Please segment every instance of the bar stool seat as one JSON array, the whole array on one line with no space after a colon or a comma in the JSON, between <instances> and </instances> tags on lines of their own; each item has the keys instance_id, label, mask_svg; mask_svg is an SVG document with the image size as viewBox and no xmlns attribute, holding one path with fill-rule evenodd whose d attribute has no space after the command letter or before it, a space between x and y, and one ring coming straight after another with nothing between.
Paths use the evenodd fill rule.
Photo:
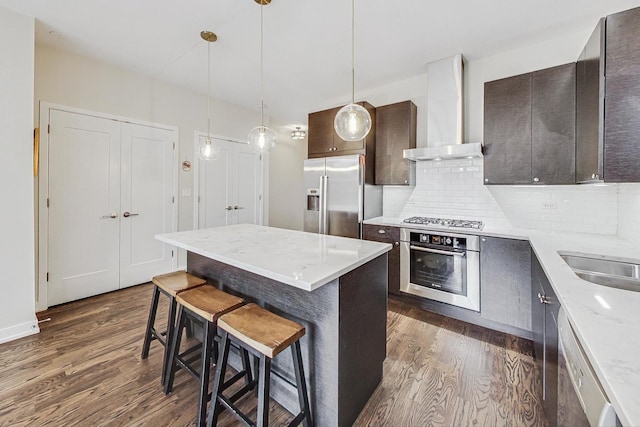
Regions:
<instances>
[{"instance_id":1,"label":"bar stool seat","mask_svg":"<svg viewBox=\"0 0 640 427\"><path fill-rule=\"evenodd\" d=\"M222 409L229 409L231 413L247 425L256 425L261 427L268 426L270 369L272 359L287 348L291 347L300 408L300 413L296 415L290 425L296 425L302 422L305 427L312 427L313 423L311 415L301 354L300 339L305 333L304 326L275 314L255 304L250 303L220 317L218 321L218 326L223 332L221 340L222 346L219 357L207 422L207 426L211 427L216 424L218 416ZM234 338L241 346L260 358L260 363L258 385L258 409L257 422L253 422L233 404L233 400L223 395L222 382L228 359L230 336Z\"/></svg>"},{"instance_id":2,"label":"bar stool seat","mask_svg":"<svg viewBox=\"0 0 640 427\"><path fill-rule=\"evenodd\" d=\"M166 377L166 371L172 335L174 330L177 304L175 298L179 293L196 288L205 284L206 280L190 274L185 271L177 271L153 277L152 281L154 285L152 300L142 348L141 359L147 359L150 349L150 345L153 340L157 340L164 348L163 363L161 377L161 383L164 385ZM169 299L169 308L166 331L158 331L155 327L155 322L160 293L166 295Z\"/></svg>"},{"instance_id":3,"label":"bar stool seat","mask_svg":"<svg viewBox=\"0 0 640 427\"><path fill-rule=\"evenodd\" d=\"M179 305L176 330L171 346L165 390L166 395L172 391L175 375L178 368L184 369L200 382L200 386L197 419L196 425L205 425L207 404L209 398L209 384L211 364L216 358L217 354L215 341L217 330L216 325L219 317L236 309L244 304L243 299L220 290L213 286L208 285L199 287L177 294L176 299ZM200 343L180 353L183 326L190 320L202 325L203 333ZM245 376L246 380L245 387L254 388L255 386L251 373L248 353L242 354L244 370L225 383L227 387ZM199 349L201 368L199 372L191 366L199 356L195 351ZM195 354L195 358L191 357Z\"/></svg>"}]
</instances>

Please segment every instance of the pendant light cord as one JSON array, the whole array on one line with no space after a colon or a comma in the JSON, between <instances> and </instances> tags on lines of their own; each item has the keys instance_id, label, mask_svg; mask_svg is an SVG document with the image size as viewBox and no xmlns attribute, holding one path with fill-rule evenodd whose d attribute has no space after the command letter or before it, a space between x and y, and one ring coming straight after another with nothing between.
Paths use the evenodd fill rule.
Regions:
<instances>
[{"instance_id":1,"label":"pendant light cord","mask_svg":"<svg viewBox=\"0 0 640 427\"><path fill-rule=\"evenodd\" d=\"M352 104L356 103L355 102L355 46L355 0L352 0Z\"/></svg>"},{"instance_id":2,"label":"pendant light cord","mask_svg":"<svg viewBox=\"0 0 640 427\"><path fill-rule=\"evenodd\" d=\"M264 5L262 2L260 5L260 87L261 109L261 127L264 128L264 108L263 77L263 9Z\"/></svg>"},{"instance_id":3,"label":"pendant light cord","mask_svg":"<svg viewBox=\"0 0 640 427\"><path fill-rule=\"evenodd\" d=\"M208 41L208 62L207 85L207 143L211 143L211 51L210 53L211 45L211 41Z\"/></svg>"}]
</instances>

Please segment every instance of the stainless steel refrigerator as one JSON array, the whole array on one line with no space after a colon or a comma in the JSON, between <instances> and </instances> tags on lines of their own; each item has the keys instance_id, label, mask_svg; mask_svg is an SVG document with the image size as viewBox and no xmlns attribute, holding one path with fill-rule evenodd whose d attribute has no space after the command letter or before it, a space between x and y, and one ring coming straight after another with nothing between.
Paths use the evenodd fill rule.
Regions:
<instances>
[{"instance_id":1,"label":"stainless steel refrigerator","mask_svg":"<svg viewBox=\"0 0 640 427\"><path fill-rule=\"evenodd\" d=\"M304 231L355 238L360 238L362 234L362 224L364 220L382 215L382 187L369 184L365 182L365 170L366 164L364 155L349 155L343 156L309 159L304 161L304 178L306 194L306 204L304 214Z\"/></svg>"}]
</instances>

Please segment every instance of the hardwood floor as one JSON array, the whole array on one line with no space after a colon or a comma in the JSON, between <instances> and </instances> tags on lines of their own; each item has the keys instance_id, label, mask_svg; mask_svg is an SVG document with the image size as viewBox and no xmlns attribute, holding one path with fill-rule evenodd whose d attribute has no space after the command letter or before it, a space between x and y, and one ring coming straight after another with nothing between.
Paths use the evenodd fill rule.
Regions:
<instances>
[{"instance_id":1,"label":"hardwood floor","mask_svg":"<svg viewBox=\"0 0 640 427\"><path fill-rule=\"evenodd\" d=\"M140 352L152 287L147 284L59 306L38 314L40 319L51 318L49 322L41 323L41 334L0 345L0 426L72 426L185 426L194 424L198 384L184 373L177 374L173 393L166 397L162 392L159 379L162 355L161 346L154 343L148 359L140 360ZM356 426L532 426L545 424L540 400L536 392L531 342L416 309L397 301L389 300L387 356L384 368L384 379L356 422ZM271 402L270 417L273 425L286 425L293 416L276 403ZM248 396L240 405L245 410L255 413L255 399ZM239 425L226 413L220 419L223 426ZM157 319L166 318L166 304L162 301Z\"/></svg>"}]
</instances>

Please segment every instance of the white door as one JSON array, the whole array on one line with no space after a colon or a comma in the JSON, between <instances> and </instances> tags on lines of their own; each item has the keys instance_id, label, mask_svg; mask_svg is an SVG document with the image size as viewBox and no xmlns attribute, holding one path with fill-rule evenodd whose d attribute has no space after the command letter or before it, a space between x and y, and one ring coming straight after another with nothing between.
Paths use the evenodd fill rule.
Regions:
<instances>
[{"instance_id":1,"label":"white door","mask_svg":"<svg viewBox=\"0 0 640 427\"><path fill-rule=\"evenodd\" d=\"M114 121L101 119L85 115L51 110L50 115L49 158L49 225L48 306L119 289L119 255L120 176L119 172L120 156L120 124Z\"/></svg>"},{"instance_id":2,"label":"white door","mask_svg":"<svg viewBox=\"0 0 640 427\"><path fill-rule=\"evenodd\" d=\"M234 143L218 139L214 139L212 143L215 144L218 153L215 160L204 161L199 159L198 169L199 181L198 228L207 228L227 225L231 223L233 212L231 203L232 196L231 192L233 147ZM205 139L202 135L198 138Z\"/></svg>"},{"instance_id":3,"label":"white door","mask_svg":"<svg viewBox=\"0 0 640 427\"><path fill-rule=\"evenodd\" d=\"M263 161L261 155L253 150L245 143L240 143L214 138L213 142L219 151L217 159L208 161L198 160L198 194L199 198L198 207L198 228L207 228L242 223L262 224ZM198 138L204 138L201 134Z\"/></svg>"},{"instance_id":4,"label":"white door","mask_svg":"<svg viewBox=\"0 0 640 427\"><path fill-rule=\"evenodd\" d=\"M146 125L126 123L117 120L51 108L48 112L50 128L48 150L48 234L47 261L48 280L46 302L50 306L91 296L146 282L156 275L168 272L175 268L176 261L171 247L154 239L155 234L175 231L174 176L174 130Z\"/></svg>"},{"instance_id":5,"label":"white door","mask_svg":"<svg viewBox=\"0 0 640 427\"><path fill-rule=\"evenodd\" d=\"M120 234L120 288L135 285L149 281L155 275L172 271L172 247L154 239L155 234L167 233L173 230L173 151L174 131L129 123L122 123L121 157L121 201Z\"/></svg>"},{"instance_id":6,"label":"white door","mask_svg":"<svg viewBox=\"0 0 640 427\"><path fill-rule=\"evenodd\" d=\"M236 223L244 224L242 223L261 224L260 217L261 212L259 200L260 196L259 190L262 185L262 176L261 159L259 154L246 144L239 145L236 151L235 184L236 200L233 206L236 213Z\"/></svg>"}]
</instances>

